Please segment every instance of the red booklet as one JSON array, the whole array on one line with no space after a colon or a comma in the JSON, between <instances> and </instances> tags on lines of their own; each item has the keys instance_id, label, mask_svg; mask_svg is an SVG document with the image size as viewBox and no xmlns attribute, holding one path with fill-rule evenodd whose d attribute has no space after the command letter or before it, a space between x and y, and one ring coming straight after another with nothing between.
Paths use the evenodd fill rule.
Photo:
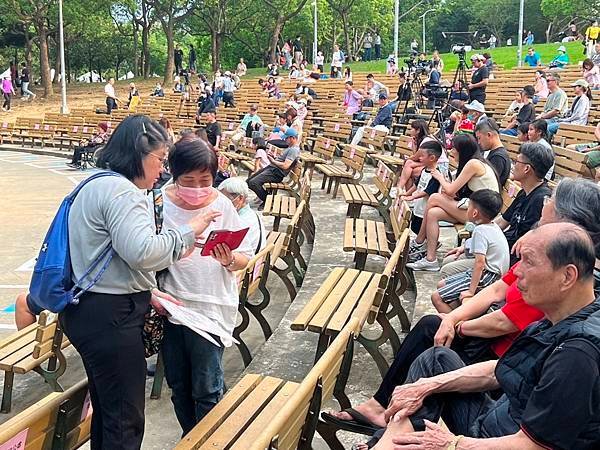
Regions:
<instances>
[{"instance_id":1,"label":"red booklet","mask_svg":"<svg viewBox=\"0 0 600 450\"><path fill-rule=\"evenodd\" d=\"M250 228L245 228L237 231L223 230L215 230L211 232L206 240L203 244L196 244L197 247L201 247L202 249L201 256L210 256L212 251L217 244L226 243L232 251L233 250L237 249L240 245Z\"/></svg>"}]
</instances>

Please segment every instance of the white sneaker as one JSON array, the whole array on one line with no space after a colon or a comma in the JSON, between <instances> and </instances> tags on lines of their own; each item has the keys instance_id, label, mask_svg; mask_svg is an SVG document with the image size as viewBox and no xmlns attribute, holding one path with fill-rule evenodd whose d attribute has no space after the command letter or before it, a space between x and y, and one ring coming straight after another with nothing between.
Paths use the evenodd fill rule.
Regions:
<instances>
[{"instance_id":1,"label":"white sneaker","mask_svg":"<svg viewBox=\"0 0 600 450\"><path fill-rule=\"evenodd\" d=\"M409 253L414 253L418 251L421 251L426 249L426 240L425 240L421 243L416 242L416 239L412 239L410 243L409 248Z\"/></svg>"},{"instance_id":2,"label":"white sneaker","mask_svg":"<svg viewBox=\"0 0 600 450\"><path fill-rule=\"evenodd\" d=\"M415 271L439 271L440 267L436 258L434 261L428 261L425 256L419 260L413 263L408 263L407 266Z\"/></svg>"}]
</instances>

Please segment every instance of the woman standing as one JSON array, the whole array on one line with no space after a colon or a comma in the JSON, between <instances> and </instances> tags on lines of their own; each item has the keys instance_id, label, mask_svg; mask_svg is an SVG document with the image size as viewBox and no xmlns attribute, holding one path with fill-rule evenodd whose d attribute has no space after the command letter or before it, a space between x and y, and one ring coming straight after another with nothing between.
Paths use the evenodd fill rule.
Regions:
<instances>
[{"instance_id":1,"label":"woman standing","mask_svg":"<svg viewBox=\"0 0 600 450\"><path fill-rule=\"evenodd\" d=\"M344 60L344 56L337 43L333 48L332 62L331 65L331 75L330 73L331 78L341 78L342 74L342 67Z\"/></svg>"},{"instance_id":2,"label":"woman standing","mask_svg":"<svg viewBox=\"0 0 600 450\"><path fill-rule=\"evenodd\" d=\"M101 278L90 290L81 296L78 305L69 305L59 316L66 335L81 356L88 378L90 395L93 412L91 430L91 446L92 450L115 449L140 450L144 431L144 416L146 365L142 335L144 317L151 303L159 312L164 312L156 298L166 296L156 290L155 272L164 269L185 256L194 245L195 241L220 213L212 211L188 217L188 222L175 227L164 227L162 234L156 234L153 213L145 193L160 176L170 143L165 130L156 122L145 116L135 115L126 118L116 129L99 155L98 167L112 170L122 176L116 177L101 177L84 186L73 202L69 217L69 247L74 280L80 280L93 261L110 245L112 249L112 258Z\"/></svg>"},{"instance_id":3,"label":"woman standing","mask_svg":"<svg viewBox=\"0 0 600 450\"><path fill-rule=\"evenodd\" d=\"M254 252L254 248L247 238L237 250L233 251L225 244L218 244L209 256L201 256L201 249L194 249L188 257L171 265L162 282L164 290L182 302L188 308L202 316L203 320L197 326L207 333L204 337L170 317L165 326L165 333L162 347L167 381L172 390L172 400L177 418L185 435L212 409L221 398L224 386L222 358L224 348L232 345L232 335L235 327L239 300L236 271L243 269ZM211 210L222 214L205 230L205 236L212 230L222 229L236 231L243 228L239 215L229 198L212 187L217 171L217 156L201 139L192 138L179 141L169 155L169 166L175 183L163 188L164 208L164 226L175 228L184 226L191 218Z\"/></svg>"}]
</instances>

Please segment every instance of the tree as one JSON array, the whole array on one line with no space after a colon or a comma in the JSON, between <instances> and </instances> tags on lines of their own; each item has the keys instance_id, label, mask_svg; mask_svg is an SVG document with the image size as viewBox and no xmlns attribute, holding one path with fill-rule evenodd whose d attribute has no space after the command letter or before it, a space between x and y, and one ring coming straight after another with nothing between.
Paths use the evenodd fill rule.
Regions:
<instances>
[{"instance_id":1,"label":"tree","mask_svg":"<svg viewBox=\"0 0 600 450\"><path fill-rule=\"evenodd\" d=\"M147 3L153 7L155 15L160 22L167 41L167 60L165 68L164 81L165 86L173 83L173 75L175 68L174 60L175 40L175 27L181 25L193 12L195 5L194 0L148 0Z\"/></svg>"},{"instance_id":2,"label":"tree","mask_svg":"<svg viewBox=\"0 0 600 450\"><path fill-rule=\"evenodd\" d=\"M307 0L261 0L262 4L265 6L270 14L267 15L275 17L272 33L268 50L270 63L276 62L276 50L284 25L291 19L298 15L307 2Z\"/></svg>"},{"instance_id":3,"label":"tree","mask_svg":"<svg viewBox=\"0 0 600 450\"><path fill-rule=\"evenodd\" d=\"M10 0L12 10L23 24L32 24L37 34L37 44L40 54L40 68L41 80L44 91L44 97L49 98L53 95L53 89L50 74L50 67L48 45L48 37L53 32L49 28L49 18L51 15L51 8L54 4L54 0Z\"/></svg>"},{"instance_id":4,"label":"tree","mask_svg":"<svg viewBox=\"0 0 600 450\"><path fill-rule=\"evenodd\" d=\"M206 30L211 40L211 54L212 70L216 71L221 64L221 52L224 39L230 37L233 30L237 30L242 24L250 19L255 12L245 6L241 0L201 0L199 7L195 9L189 28L192 35L202 35L203 33L194 30Z\"/></svg>"},{"instance_id":5,"label":"tree","mask_svg":"<svg viewBox=\"0 0 600 450\"><path fill-rule=\"evenodd\" d=\"M514 30L514 24L518 23L518 10L519 12L518 2L511 0L495 0L492 2L488 0L473 0L470 6L470 10L475 24L495 35L499 42L503 41L508 25L512 24Z\"/></svg>"}]
</instances>

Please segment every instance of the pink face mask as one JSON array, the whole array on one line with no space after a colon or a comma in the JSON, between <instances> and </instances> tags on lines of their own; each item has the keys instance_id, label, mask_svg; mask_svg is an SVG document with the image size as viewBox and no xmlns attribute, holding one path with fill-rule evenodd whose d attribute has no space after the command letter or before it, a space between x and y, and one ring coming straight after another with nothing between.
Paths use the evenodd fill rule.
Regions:
<instances>
[{"instance_id":1,"label":"pink face mask","mask_svg":"<svg viewBox=\"0 0 600 450\"><path fill-rule=\"evenodd\" d=\"M200 187L202 188L185 187L177 185L176 195L181 199L187 203L191 205L197 206L202 204L212 193L213 189L212 187Z\"/></svg>"}]
</instances>

